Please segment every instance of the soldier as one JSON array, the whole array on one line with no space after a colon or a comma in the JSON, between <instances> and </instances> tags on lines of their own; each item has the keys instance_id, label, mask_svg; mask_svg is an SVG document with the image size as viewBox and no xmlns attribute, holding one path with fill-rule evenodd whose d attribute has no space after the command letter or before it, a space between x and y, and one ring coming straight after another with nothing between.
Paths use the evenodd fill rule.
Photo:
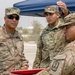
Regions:
<instances>
[{"instance_id":1,"label":"soldier","mask_svg":"<svg viewBox=\"0 0 75 75\"><path fill-rule=\"evenodd\" d=\"M33 64L33 68L45 68L49 67L50 61L51 63L52 58L60 52L62 51L62 49L66 44L65 39L64 41L64 37L63 30L58 28L63 22L61 22L59 18L60 16L59 10L57 5L52 5L54 6L48 6L45 8L45 12L44 13L48 23L47 27L44 29L38 41L37 48L36 56ZM64 8L64 9L68 9L66 8L68 7Z\"/></svg>"},{"instance_id":2,"label":"soldier","mask_svg":"<svg viewBox=\"0 0 75 75\"><path fill-rule=\"evenodd\" d=\"M23 39L16 29L17 26L20 18L20 14L19 16L20 12L20 10L18 8L10 7L8 8L6 8L5 11L5 15L4 19L5 23L3 27L1 28L0 29L0 75L10 75L11 70L17 70L24 69L28 69L28 61L25 57L23 52L24 50L24 46Z\"/></svg>"},{"instance_id":3,"label":"soldier","mask_svg":"<svg viewBox=\"0 0 75 75\"><path fill-rule=\"evenodd\" d=\"M61 25L60 28L64 28L65 38L67 42L69 42L65 47L64 49L63 47L63 52L60 53L54 57L51 63L49 68L43 70L37 74L35 75L75 75L75 13L71 13L73 14L69 14L69 15L65 17L65 24Z\"/></svg>"}]
</instances>

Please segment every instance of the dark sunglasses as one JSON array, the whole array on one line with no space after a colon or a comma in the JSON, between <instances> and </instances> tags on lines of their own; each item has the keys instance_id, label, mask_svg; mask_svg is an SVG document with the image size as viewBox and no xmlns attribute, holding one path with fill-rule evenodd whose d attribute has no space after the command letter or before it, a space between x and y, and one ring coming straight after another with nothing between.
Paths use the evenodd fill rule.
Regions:
<instances>
[{"instance_id":1,"label":"dark sunglasses","mask_svg":"<svg viewBox=\"0 0 75 75\"><path fill-rule=\"evenodd\" d=\"M16 18L14 19L19 20L19 16L18 15L16 16L11 15L7 15L7 18L9 19L13 19Z\"/></svg>"}]
</instances>

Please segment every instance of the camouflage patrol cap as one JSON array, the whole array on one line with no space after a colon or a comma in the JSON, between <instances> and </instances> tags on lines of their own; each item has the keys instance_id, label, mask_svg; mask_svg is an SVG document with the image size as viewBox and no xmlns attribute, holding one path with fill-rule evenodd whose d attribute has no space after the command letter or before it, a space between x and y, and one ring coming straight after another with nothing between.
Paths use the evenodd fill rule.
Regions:
<instances>
[{"instance_id":1,"label":"camouflage patrol cap","mask_svg":"<svg viewBox=\"0 0 75 75\"><path fill-rule=\"evenodd\" d=\"M58 12L59 14L59 10L57 5L53 5L51 6L47 6L45 9L45 10L44 14L48 12L49 13L54 13Z\"/></svg>"},{"instance_id":2,"label":"camouflage patrol cap","mask_svg":"<svg viewBox=\"0 0 75 75\"><path fill-rule=\"evenodd\" d=\"M9 15L16 14L19 16L20 12L20 9L13 7L8 7L10 8L6 8L5 11L5 15Z\"/></svg>"},{"instance_id":3,"label":"camouflage patrol cap","mask_svg":"<svg viewBox=\"0 0 75 75\"><path fill-rule=\"evenodd\" d=\"M68 15L64 18L65 23L61 25L60 26L60 27L64 27L68 25L70 25L74 23L75 23L75 13L72 13Z\"/></svg>"}]
</instances>

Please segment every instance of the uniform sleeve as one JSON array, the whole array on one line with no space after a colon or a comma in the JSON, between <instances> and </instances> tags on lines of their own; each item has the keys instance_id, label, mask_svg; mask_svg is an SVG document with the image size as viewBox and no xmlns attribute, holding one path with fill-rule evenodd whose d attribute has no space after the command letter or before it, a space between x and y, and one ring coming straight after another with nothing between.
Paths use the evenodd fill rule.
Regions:
<instances>
[{"instance_id":1,"label":"uniform sleeve","mask_svg":"<svg viewBox=\"0 0 75 75\"><path fill-rule=\"evenodd\" d=\"M65 17L63 12L61 12L61 17L64 18ZM70 12L72 11L68 10L68 14L72 13Z\"/></svg>"},{"instance_id":2,"label":"uniform sleeve","mask_svg":"<svg viewBox=\"0 0 75 75\"><path fill-rule=\"evenodd\" d=\"M40 37L37 44L37 48L36 55L35 59L33 63L33 68L40 68L40 64L42 55L41 51L42 49L42 44L41 37Z\"/></svg>"},{"instance_id":3,"label":"uniform sleeve","mask_svg":"<svg viewBox=\"0 0 75 75\"><path fill-rule=\"evenodd\" d=\"M21 57L22 66L28 66L29 68L29 61L26 59L24 51L24 42L22 42L22 46L21 51L20 53ZM21 45L21 44L20 43L20 45Z\"/></svg>"},{"instance_id":4,"label":"uniform sleeve","mask_svg":"<svg viewBox=\"0 0 75 75\"><path fill-rule=\"evenodd\" d=\"M60 55L57 55L53 60L50 66L50 72L49 70L50 75L67 75L71 72L72 72L75 67L74 63L75 65L74 61L75 63L75 59L74 52L70 50L69 50Z\"/></svg>"}]
</instances>

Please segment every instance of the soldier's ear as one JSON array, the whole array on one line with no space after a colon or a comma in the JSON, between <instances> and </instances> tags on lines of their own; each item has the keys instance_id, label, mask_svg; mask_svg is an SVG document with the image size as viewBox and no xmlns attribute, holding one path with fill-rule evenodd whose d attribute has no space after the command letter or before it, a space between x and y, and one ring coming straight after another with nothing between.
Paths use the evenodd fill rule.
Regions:
<instances>
[{"instance_id":1,"label":"soldier's ear","mask_svg":"<svg viewBox=\"0 0 75 75\"><path fill-rule=\"evenodd\" d=\"M56 13L58 18L60 17L60 14L58 13Z\"/></svg>"},{"instance_id":2,"label":"soldier's ear","mask_svg":"<svg viewBox=\"0 0 75 75\"><path fill-rule=\"evenodd\" d=\"M4 20L6 20L6 16L5 15Z\"/></svg>"}]
</instances>

